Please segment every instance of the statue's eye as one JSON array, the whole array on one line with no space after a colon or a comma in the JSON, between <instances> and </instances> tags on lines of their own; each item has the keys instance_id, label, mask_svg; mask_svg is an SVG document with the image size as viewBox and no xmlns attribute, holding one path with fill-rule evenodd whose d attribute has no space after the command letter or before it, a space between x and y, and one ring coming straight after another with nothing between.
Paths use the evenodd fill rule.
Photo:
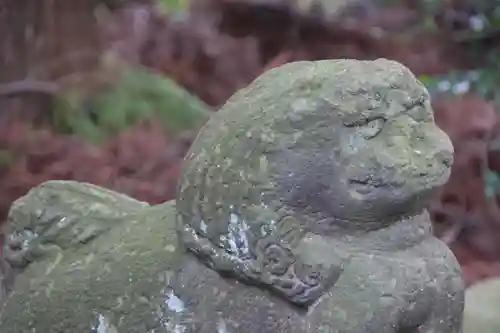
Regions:
<instances>
[{"instance_id":1,"label":"statue's eye","mask_svg":"<svg viewBox=\"0 0 500 333\"><path fill-rule=\"evenodd\" d=\"M364 124L359 126L358 129L359 133L366 139L370 139L374 137L380 133L385 123L385 119L381 118L376 118Z\"/></svg>"}]
</instances>

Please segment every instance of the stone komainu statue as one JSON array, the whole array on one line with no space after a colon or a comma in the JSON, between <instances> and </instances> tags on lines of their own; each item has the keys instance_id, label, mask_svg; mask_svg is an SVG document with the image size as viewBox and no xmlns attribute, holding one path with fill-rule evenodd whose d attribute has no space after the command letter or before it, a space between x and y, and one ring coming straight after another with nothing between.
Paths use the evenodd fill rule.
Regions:
<instances>
[{"instance_id":1,"label":"stone komainu statue","mask_svg":"<svg viewBox=\"0 0 500 333\"><path fill-rule=\"evenodd\" d=\"M291 63L269 71L232 97L204 126L187 155L179 183L177 201L153 207L91 185L67 182L50 182L42 185L14 204L10 213L12 228L8 241L7 259L22 270L6 303L0 325L1 333L48 332L103 332L264 333L460 333L465 292L459 266L449 249L433 236L426 206L433 193L448 180L454 150L447 136L435 125L426 89L407 68L394 61L381 59L373 61L337 60Z\"/></svg>"},{"instance_id":2,"label":"stone komainu statue","mask_svg":"<svg viewBox=\"0 0 500 333\"><path fill-rule=\"evenodd\" d=\"M358 333L407 332L459 332L463 305L463 284L457 262L445 245L432 236L429 217L425 208L432 194L448 180L454 150L448 138L435 124L427 90L408 69L394 61L380 59L375 61L335 60L291 63L270 71L233 96L202 130L187 155L179 183L177 226L181 242L206 266L220 274L267 292L249 296L245 287L231 295L231 301L217 306L218 293L228 288L221 282L207 282L209 274L202 268L194 268L186 260L179 291L201 299L196 307L196 313L210 312L210 319L219 312L231 320L238 317L238 323L231 330L239 333L266 332L354 332ZM195 324L191 332L210 332ZM214 292L200 286L215 284Z\"/></svg>"}]
</instances>

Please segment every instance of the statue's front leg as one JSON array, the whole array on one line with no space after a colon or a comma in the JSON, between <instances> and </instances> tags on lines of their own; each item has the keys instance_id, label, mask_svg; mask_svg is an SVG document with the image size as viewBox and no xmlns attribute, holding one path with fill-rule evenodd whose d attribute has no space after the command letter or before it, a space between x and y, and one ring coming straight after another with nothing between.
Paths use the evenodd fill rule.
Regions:
<instances>
[{"instance_id":1,"label":"statue's front leg","mask_svg":"<svg viewBox=\"0 0 500 333\"><path fill-rule=\"evenodd\" d=\"M446 295L437 294L430 288L425 288L414 298L404 300L404 305L398 307L398 316L396 333L462 333L461 327L462 323L461 318L461 304L452 299L448 299Z\"/></svg>"},{"instance_id":2,"label":"statue's front leg","mask_svg":"<svg viewBox=\"0 0 500 333\"><path fill-rule=\"evenodd\" d=\"M309 310L310 314L309 319L314 329L310 332L331 333L343 333L347 332L352 333L403 333L398 331L401 305L401 300L394 296L388 293L386 294L373 284L373 280L365 278L368 275L354 273L357 269L351 270L352 267L346 267L346 270L337 283L320 301L319 303Z\"/></svg>"},{"instance_id":3,"label":"statue's front leg","mask_svg":"<svg viewBox=\"0 0 500 333\"><path fill-rule=\"evenodd\" d=\"M427 284L427 290L432 290L433 295L429 295L431 307L428 317L420 327L419 333L461 333L465 298L464 290L465 284L461 274L460 266L451 251L442 243L436 239L432 241L429 245L425 247L426 257L428 258L427 265L427 270L430 276L430 283ZM427 295L421 295L423 298Z\"/></svg>"},{"instance_id":4,"label":"statue's front leg","mask_svg":"<svg viewBox=\"0 0 500 333\"><path fill-rule=\"evenodd\" d=\"M457 321L456 318L450 315L445 318L447 319L441 319L441 315L437 317L434 316L429 319L426 323L422 325L414 332L408 332L411 333L462 333L462 325L461 321Z\"/></svg>"},{"instance_id":5,"label":"statue's front leg","mask_svg":"<svg viewBox=\"0 0 500 333\"><path fill-rule=\"evenodd\" d=\"M418 328L420 329L414 333L462 333L462 314L464 305L464 301L461 293L456 293L456 291L451 290L448 292L444 292L444 295L440 295L433 307L430 317Z\"/></svg>"}]
</instances>

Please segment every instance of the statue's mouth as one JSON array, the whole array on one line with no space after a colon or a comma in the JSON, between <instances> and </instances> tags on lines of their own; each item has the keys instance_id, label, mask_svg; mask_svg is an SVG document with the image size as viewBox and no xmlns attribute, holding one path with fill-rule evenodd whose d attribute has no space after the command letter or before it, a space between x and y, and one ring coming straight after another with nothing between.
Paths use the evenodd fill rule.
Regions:
<instances>
[{"instance_id":1,"label":"statue's mouth","mask_svg":"<svg viewBox=\"0 0 500 333\"><path fill-rule=\"evenodd\" d=\"M407 180L400 181L394 180L384 180L371 177L366 177L352 178L348 180L349 186L361 193L366 193L367 194L377 190L398 192L397 191L411 184L415 191L422 190L422 191L431 189L442 186L446 183L449 177L450 169L446 167L439 172L434 174L430 174L424 171Z\"/></svg>"},{"instance_id":2,"label":"statue's mouth","mask_svg":"<svg viewBox=\"0 0 500 333\"><path fill-rule=\"evenodd\" d=\"M381 180L365 179L364 180L358 179L349 179L349 185L356 187L362 187L383 188L387 188L391 186L390 184L386 182L382 182Z\"/></svg>"},{"instance_id":3,"label":"statue's mouth","mask_svg":"<svg viewBox=\"0 0 500 333\"><path fill-rule=\"evenodd\" d=\"M374 192L379 193L382 191L387 192L393 191L398 188L394 186L387 182L384 182L380 180L368 179L348 179L348 185L351 190L353 190L359 194L363 195L367 195L369 196L374 194Z\"/></svg>"}]
</instances>

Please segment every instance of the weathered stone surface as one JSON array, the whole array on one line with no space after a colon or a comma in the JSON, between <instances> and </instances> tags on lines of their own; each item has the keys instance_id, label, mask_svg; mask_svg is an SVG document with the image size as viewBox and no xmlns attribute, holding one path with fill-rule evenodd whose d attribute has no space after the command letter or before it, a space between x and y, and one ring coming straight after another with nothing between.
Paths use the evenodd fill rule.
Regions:
<instances>
[{"instance_id":1,"label":"weathered stone surface","mask_svg":"<svg viewBox=\"0 0 500 333\"><path fill-rule=\"evenodd\" d=\"M8 263L1 257L0 258L0 313L1 315L1 310L3 306L7 296L12 286L14 279L14 272Z\"/></svg>"},{"instance_id":2,"label":"weathered stone surface","mask_svg":"<svg viewBox=\"0 0 500 333\"><path fill-rule=\"evenodd\" d=\"M4 310L0 329L1 333L54 332L170 333L460 333L463 307L463 284L458 263L445 245L432 236L426 204L436 189L448 180L453 148L447 136L434 124L428 93L407 68L393 61L381 59L374 61L337 60L292 63L270 71L233 96L205 125L189 151L179 183L178 201L153 207L99 187L72 182L46 182L17 201L11 208L7 258L20 271Z\"/></svg>"},{"instance_id":3,"label":"weathered stone surface","mask_svg":"<svg viewBox=\"0 0 500 333\"><path fill-rule=\"evenodd\" d=\"M464 318L463 333L496 333L500 332L500 278L490 278L490 279L482 281L467 289L466 294L466 300L464 314Z\"/></svg>"},{"instance_id":4,"label":"weathered stone surface","mask_svg":"<svg viewBox=\"0 0 500 333\"><path fill-rule=\"evenodd\" d=\"M162 328L164 306L170 301L168 282L175 259L176 236L174 231L175 210L174 201L153 207L120 194L87 184L63 181L49 181L35 188L13 204L9 216L11 228L6 256L8 261L23 271L17 276L13 290L5 305L0 322L0 333L49 332L72 332L77 333L104 332L108 333L125 332L135 333L154 332L174 332Z\"/></svg>"},{"instance_id":5,"label":"weathered stone surface","mask_svg":"<svg viewBox=\"0 0 500 333\"><path fill-rule=\"evenodd\" d=\"M463 307L463 282L457 261L447 247L433 236L425 207L433 194L448 178L452 161L452 146L447 136L435 125L427 91L406 67L393 61L381 59L375 61L333 60L291 63L270 71L233 96L226 104L204 127L188 153L179 184L177 227L182 244L197 258L184 261L172 286L178 296L187 304L185 314L197 320L186 320L184 328L189 332L211 333L223 326L229 332L248 333L305 332L396 333L409 332L460 333Z\"/></svg>"}]
</instances>

